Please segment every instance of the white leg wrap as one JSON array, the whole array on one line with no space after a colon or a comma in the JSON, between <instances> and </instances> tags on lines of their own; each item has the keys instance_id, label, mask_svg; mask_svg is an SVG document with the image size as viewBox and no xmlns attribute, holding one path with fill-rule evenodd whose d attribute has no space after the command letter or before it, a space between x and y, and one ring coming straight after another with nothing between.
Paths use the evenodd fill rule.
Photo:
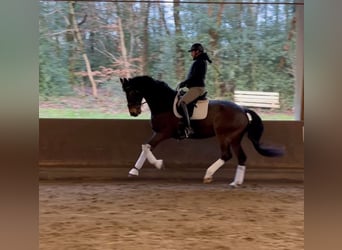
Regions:
<instances>
[{"instance_id":1,"label":"white leg wrap","mask_svg":"<svg viewBox=\"0 0 342 250\"><path fill-rule=\"evenodd\" d=\"M150 148L152 147L148 144L144 144L143 146L142 144L142 148L145 153L147 159L150 163L156 167L156 168L161 169L161 168L163 164L163 160L159 160L155 158L155 157L151 151Z\"/></svg>"},{"instance_id":2,"label":"white leg wrap","mask_svg":"<svg viewBox=\"0 0 342 250\"><path fill-rule=\"evenodd\" d=\"M146 159L146 154L144 150L142 148L142 151L138 159L135 164L135 168L140 169L141 169Z\"/></svg>"},{"instance_id":3,"label":"white leg wrap","mask_svg":"<svg viewBox=\"0 0 342 250\"><path fill-rule=\"evenodd\" d=\"M219 159L211 165L207 170L204 178L205 179L211 178L216 171L225 163L225 161L221 159Z\"/></svg>"},{"instance_id":4,"label":"white leg wrap","mask_svg":"<svg viewBox=\"0 0 342 250\"><path fill-rule=\"evenodd\" d=\"M135 164L135 167L133 168L129 171L129 175L139 176L137 175L139 175L139 171L142 167L146 159L146 154L144 150L141 151L143 152L141 152L139 157Z\"/></svg>"},{"instance_id":5,"label":"white leg wrap","mask_svg":"<svg viewBox=\"0 0 342 250\"><path fill-rule=\"evenodd\" d=\"M235 186L243 184L244 180L245 172L246 167L241 165L238 165L236 170L236 174L235 175L234 180L230 185L235 187Z\"/></svg>"}]
</instances>

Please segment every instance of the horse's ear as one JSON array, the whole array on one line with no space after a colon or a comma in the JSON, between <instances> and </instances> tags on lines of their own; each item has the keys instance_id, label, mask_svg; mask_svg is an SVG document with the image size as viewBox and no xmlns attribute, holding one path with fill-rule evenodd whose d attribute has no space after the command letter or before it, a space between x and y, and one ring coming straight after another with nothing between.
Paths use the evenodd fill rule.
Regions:
<instances>
[{"instance_id":1,"label":"horse's ear","mask_svg":"<svg viewBox=\"0 0 342 250\"><path fill-rule=\"evenodd\" d=\"M124 84L128 82L129 80L129 78L120 78L121 85L122 84Z\"/></svg>"}]
</instances>

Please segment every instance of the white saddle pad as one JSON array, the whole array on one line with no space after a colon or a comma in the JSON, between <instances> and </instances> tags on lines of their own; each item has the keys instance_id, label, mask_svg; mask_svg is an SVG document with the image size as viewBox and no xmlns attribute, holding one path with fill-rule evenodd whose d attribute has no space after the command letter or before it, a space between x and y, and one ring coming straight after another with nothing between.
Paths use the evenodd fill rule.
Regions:
<instances>
[{"instance_id":1,"label":"white saddle pad","mask_svg":"<svg viewBox=\"0 0 342 250\"><path fill-rule=\"evenodd\" d=\"M190 118L192 120L198 120L205 119L207 115L208 111L208 106L209 100L207 99L203 100L199 100L197 101L192 115ZM174 100L173 109L173 111L176 117L181 118L182 118L182 115L179 114L177 110L177 108L178 96L176 96Z\"/></svg>"}]
</instances>

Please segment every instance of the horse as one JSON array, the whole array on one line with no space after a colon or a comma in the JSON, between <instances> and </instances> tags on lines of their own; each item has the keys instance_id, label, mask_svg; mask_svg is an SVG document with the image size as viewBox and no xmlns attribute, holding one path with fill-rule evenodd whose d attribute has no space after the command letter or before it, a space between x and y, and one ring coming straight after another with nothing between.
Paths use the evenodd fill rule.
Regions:
<instances>
[{"instance_id":1,"label":"horse","mask_svg":"<svg viewBox=\"0 0 342 250\"><path fill-rule=\"evenodd\" d=\"M268 157L278 157L284 154L284 148L262 144L260 141L264 130L263 123L259 115L254 111L227 100L209 100L206 118L199 120L190 120L194 133L189 139L202 139L216 136L220 146L221 154L220 158L208 167L203 179L203 183L211 183L215 172L228 161L232 158L231 148L237 157L238 163L236 168L234 180L229 185L232 187L237 187L243 184L245 175L247 157L242 147L241 142L246 132L249 139L252 143L256 151L261 155ZM126 96L128 110L131 116L135 117L142 113L141 105L146 102L149 107L151 114L151 125L153 132L152 136L142 146L142 150L134 166L129 172L128 177L137 177L146 159L159 170L164 166L162 159L157 159L152 152L158 144L165 140L170 138L179 139L179 128L180 118L175 115L173 111L174 102L180 90L171 88L168 84L162 81L153 79L152 77L143 75L130 78L119 78Z\"/></svg>"}]
</instances>

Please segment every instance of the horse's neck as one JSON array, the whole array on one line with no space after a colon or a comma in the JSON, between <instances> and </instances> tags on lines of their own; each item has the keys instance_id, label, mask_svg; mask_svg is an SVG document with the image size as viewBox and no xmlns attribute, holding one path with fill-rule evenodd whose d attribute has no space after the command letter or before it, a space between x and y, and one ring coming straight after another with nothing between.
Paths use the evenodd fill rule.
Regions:
<instances>
[{"instance_id":1,"label":"horse's neck","mask_svg":"<svg viewBox=\"0 0 342 250\"><path fill-rule=\"evenodd\" d=\"M173 106L173 102L177 92L168 87L163 87L155 90L155 89L150 91L145 94L145 99L149 106L151 113L154 115L161 113L168 112L172 111Z\"/></svg>"}]
</instances>

